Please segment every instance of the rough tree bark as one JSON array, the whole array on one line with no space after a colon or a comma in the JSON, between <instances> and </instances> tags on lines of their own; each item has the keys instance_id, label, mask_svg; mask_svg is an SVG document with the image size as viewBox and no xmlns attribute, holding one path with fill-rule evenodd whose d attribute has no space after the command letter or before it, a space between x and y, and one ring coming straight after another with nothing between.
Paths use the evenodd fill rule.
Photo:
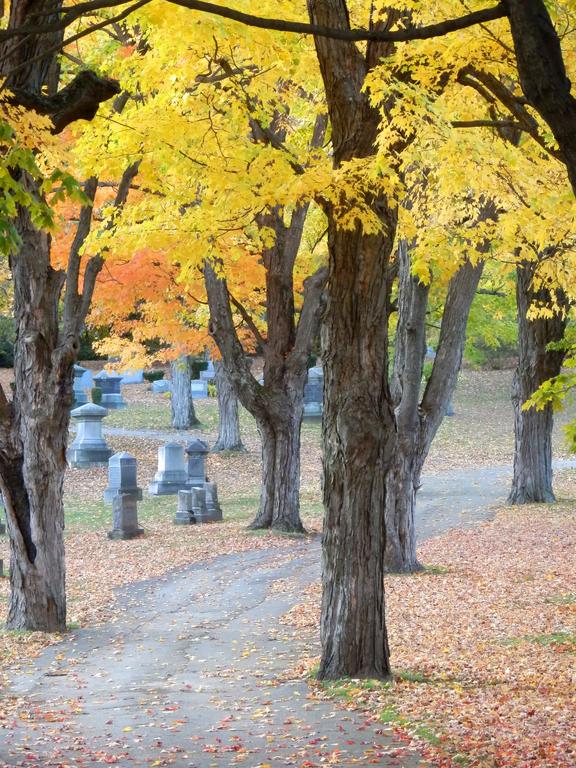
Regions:
<instances>
[{"instance_id":1,"label":"rough tree bark","mask_svg":"<svg viewBox=\"0 0 576 768\"><path fill-rule=\"evenodd\" d=\"M293 258L278 239L265 260L267 271L275 270L268 281L267 305L268 309L268 339L259 338L265 356L264 385L260 384L251 373L250 366L236 331L226 281L218 277L210 264L206 263L204 271L210 311L210 331L217 344L233 387L240 402L255 418L262 442L262 481L259 511L250 527L299 532L304 531L299 512L300 459L300 435L303 407L303 395L307 372L307 361L313 339L319 327L322 294L326 278L326 269L321 269L305 281L304 299L299 321L295 326L292 284L292 270L302 230L296 238L290 238L294 251ZM292 220L299 223L300 214L296 211ZM283 325L284 333L274 325Z\"/></svg>"},{"instance_id":2,"label":"rough tree bark","mask_svg":"<svg viewBox=\"0 0 576 768\"><path fill-rule=\"evenodd\" d=\"M558 144L573 190L576 195L576 100L571 92L571 83L567 75L558 34L552 22L544 0L506 0L505 5L509 18L522 90L528 102L541 116L550 128Z\"/></svg>"},{"instance_id":3,"label":"rough tree bark","mask_svg":"<svg viewBox=\"0 0 576 768\"><path fill-rule=\"evenodd\" d=\"M298 323L295 311L294 269L301 242L309 205L295 206L287 222L287 214L281 207L261 212L257 217L258 226L275 232L275 243L263 249L262 255L266 284L266 339L261 335L249 313L229 292L225 280L218 279L210 264L206 265L205 280L210 310L210 331L216 343L236 394L242 405L255 417L262 444L262 482L259 510L250 527L255 529L271 527L278 530L304 532L299 509L300 465L300 437L308 358L313 340L318 331L327 271L323 267L305 281L304 299ZM259 384L251 374L234 325L231 304L250 330L264 357L263 385ZM285 116L279 116L278 126L274 120L266 129L254 118L250 121L253 141L283 145ZM320 147L325 134L327 121L326 116L319 116L316 121L311 142L312 147Z\"/></svg>"},{"instance_id":4,"label":"rough tree bark","mask_svg":"<svg viewBox=\"0 0 576 768\"><path fill-rule=\"evenodd\" d=\"M411 273L410 247L401 240L398 250L398 313L394 364L391 387L395 410L398 444L387 481L385 567L387 572L411 573L421 569L416 552L415 504L423 467L431 445L453 396L464 350L467 324L470 310L483 270L484 263L481 258L490 246L487 240L475 246L480 257L476 265L467 260L450 281L442 316L438 348L431 374L421 400L420 391L426 347L426 322L429 288ZM479 221L495 220L498 212L491 200L481 200L478 216Z\"/></svg>"},{"instance_id":5,"label":"rough tree bark","mask_svg":"<svg viewBox=\"0 0 576 768\"><path fill-rule=\"evenodd\" d=\"M217 442L212 448L212 452L228 451L241 452L245 450L241 437L238 404L238 399L234 391L233 385L221 360L214 362L219 414L219 432Z\"/></svg>"},{"instance_id":6,"label":"rough tree bark","mask_svg":"<svg viewBox=\"0 0 576 768\"><path fill-rule=\"evenodd\" d=\"M199 424L195 412L191 389L191 372L189 359L187 355L182 355L176 360L171 362L171 375L172 385L171 400L172 426L176 429L188 429Z\"/></svg>"},{"instance_id":7,"label":"rough tree bark","mask_svg":"<svg viewBox=\"0 0 576 768\"><path fill-rule=\"evenodd\" d=\"M324 472L323 487L325 514L323 548L323 591L321 625L322 654L319 671L319 678L358 677L388 678L390 671L384 600L384 572L386 480L396 445L395 422L387 375L387 337L391 275L390 264L397 223L397 205L381 196L369 201L382 224L382 233L366 235L359 223L353 231L340 228L336 212L329 204L324 205L328 220L329 275L327 308L322 331L325 397L323 423ZM363 87L367 71L391 51L388 45L369 43L364 54L354 43L314 38L326 94L331 122L335 168L348 160L373 155L380 122L379 111L371 106ZM350 29L347 5L343 0L307 0L311 23L343 29ZM398 17L390 13L388 23Z\"/></svg>"},{"instance_id":8,"label":"rough tree bark","mask_svg":"<svg viewBox=\"0 0 576 768\"><path fill-rule=\"evenodd\" d=\"M10 560L11 594L6 625L12 629L60 631L66 627L66 613L62 491L70 405L72 401L72 369L79 347L79 338L92 295L96 276L102 265L101 256L91 257L85 266L83 284L80 289L80 249L90 228L92 206L86 206L81 213L77 233L69 255L67 271L53 269L50 262L50 236L35 229L27 211L20 208L15 221L22 245L10 260L14 289L14 311L16 324L14 396L10 402L0 390L0 484L6 508L11 553ZM55 95L58 76L55 54L48 51L60 40L61 32L41 35L31 34L17 45L9 41L0 49L1 73L11 91L39 95L49 87L42 111L55 119L55 130L60 130L72 120L87 114L86 93L81 89ZM24 24L27 18L41 18L50 24L57 19L57 8L51 0L15 0L10 7L9 29ZM118 85L95 77L101 86L87 99L95 113L99 103L118 93ZM19 179L35 194L40 194L35 181L22 172ZM96 179L86 183L86 194L93 200L96 188ZM60 303L63 307L60 319L58 312Z\"/></svg>"},{"instance_id":9,"label":"rough tree bark","mask_svg":"<svg viewBox=\"0 0 576 768\"><path fill-rule=\"evenodd\" d=\"M533 302L539 299L548 304L551 297L545 292L534 290L533 281L538 262L525 262L517 268L518 351L519 357L512 385L512 401L514 410L515 442L514 467L511 491L508 499L511 504L546 503L555 501L552 485L552 443L553 411L550 403L541 410L533 408L522 410L523 404L544 382L560 373L564 357L564 351L546 349L549 342L562 340L568 319L567 312L568 307L563 296L557 295L560 311L549 318L528 319L527 314Z\"/></svg>"},{"instance_id":10,"label":"rough tree bark","mask_svg":"<svg viewBox=\"0 0 576 768\"><path fill-rule=\"evenodd\" d=\"M442 319L438 348L431 375L421 401L420 390L426 348L425 327L429 288L410 273L410 255L405 243L401 243L399 250L398 318L392 391L395 407L398 438L398 446L387 478L385 567L387 572L411 573L422 569L416 554L415 504L423 467L432 442L443 419L454 392L463 354L469 312L483 269L482 260L476 266L467 261L450 281Z\"/></svg>"}]
</instances>

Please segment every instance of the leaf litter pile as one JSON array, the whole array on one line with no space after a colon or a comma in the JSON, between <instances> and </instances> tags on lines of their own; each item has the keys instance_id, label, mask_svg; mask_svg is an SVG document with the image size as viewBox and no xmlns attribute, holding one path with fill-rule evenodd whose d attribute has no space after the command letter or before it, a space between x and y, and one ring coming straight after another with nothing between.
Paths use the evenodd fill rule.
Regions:
<instances>
[{"instance_id":1,"label":"leaf litter pile","mask_svg":"<svg viewBox=\"0 0 576 768\"><path fill-rule=\"evenodd\" d=\"M385 721L421 740L434 766L454 766L566 768L576 766L576 521L574 504L560 504L556 507L538 506L500 510L495 520L471 531L454 530L419 547L419 556L428 568L420 575L387 577L387 612L394 679L390 684L357 681L315 686L317 696L338 695L348 708L364 707ZM285 622L313 631L318 627L320 584L307 591L306 600L284 617Z\"/></svg>"}]
</instances>

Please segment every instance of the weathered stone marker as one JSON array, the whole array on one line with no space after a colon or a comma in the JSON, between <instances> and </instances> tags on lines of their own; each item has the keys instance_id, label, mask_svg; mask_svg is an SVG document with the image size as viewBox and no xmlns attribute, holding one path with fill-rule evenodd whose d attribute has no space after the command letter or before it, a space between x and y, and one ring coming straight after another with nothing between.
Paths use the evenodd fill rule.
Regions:
<instances>
[{"instance_id":1,"label":"weathered stone marker","mask_svg":"<svg viewBox=\"0 0 576 768\"><path fill-rule=\"evenodd\" d=\"M216 483L206 482L204 486L207 510L209 519L215 522L223 520L223 513L218 501L217 492L217 487Z\"/></svg>"},{"instance_id":2,"label":"weathered stone marker","mask_svg":"<svg viewBox=\"0 0 576 768\"><path fill-rule=\"evenodd\" d=\"M208 398L208 381L200 379L195 379L191 381L191 391L193 399Z\"/></svg>"},{"instance_id":3,"label":"weathered stone marker","mask_svg":"<svg viewBox=\"0 0 576 768\"><path fill-rule=\"evenodd\" d=\"M72 409L79 407L88 402L88 398L84 389L83 381L84 375L87 371L87 369L79 365L74 365L73 370L74 375L73 386L73 391L74 399Z\"/></svg>"},{"instance_id":4,"label":"weathered stone marker","mask_svg":"<svg viewBox=\"0 0 576 768\"><path fill-rule=\"evenodd\" d=\"M144 531L138 526L137 502L142 499L142 491L137 484L137 459L126 452L120 452L113 455L109 461L109 485L104 494L105 501L112 503L113 519L113 528L108 533L108 538L126 540L142 535Z\"/></svg>"},{"instance_id":5,"label":"weathered stone marker","mask_svg":"<svg viewBox=\"0 0 576 768\"><path fill-rule=\"evenodd\" d=\"M144 371L145 370L141 369L136 370L123 372L121 376L121 386L132 384L139 384L144 382L144 376L143 378Z\"/></svg>"},{"instance_id":6,"label":"weathered stone marker","mask_svg":"<svg viewBox=\"0 0 576 768\"><path fill-rule=\"evenodd\" d=\"M151 495L164 495L177 494L180 490L184 490L188 489L188 480L187 476L184 449L182 445L175 443L169 443L159 448L158 455L158 469L153 481L148 488Z\"/></svg>"},{"instance_id":7,"label":"weathered stone marker","mask_svg":"<svg viewBox=\"0 0 576 768\"><path fill-rule=\"evenodd\" d=\"M106 466L112 453L102 434L102 420L108 414L106 409L92 403L88 403L73 410L70 415L77 423L77 432L74 440L68 449L66 456L69 466L73 468L84 468L100 466Z\"/></svg>"},{"instance_id":8,"label":"weathered stone marker","mask_svg":"<svg viewBox=\"0 0 576 768\"><path fill-rule=\"evenodd\" d=\"M113 524L112 530L108 532L108 538L118 540L128 540L142 535L145 531L138 526L137 507L137 498L132 494L119 491L114 496L112 502Z\"/></svg>"},{"instance_id":9,"label":"weathered stone marker","mask_svg":"<svg viewBox=\"0 0 576 768\"><path fill-rule=\"evenodd\" d=\"M203 487L206 480L206 458L209 451L208 445L204 442L198 439L194 439L187 445L185 450L187 458L187 483L189 487Z\"/></svg>"},{"instance_id":10,"label":"weathered stone marker","mask_svg":"<svg viewBox=\"0 0 576 768\"><path fill-rule=\"evenodd\" d=\"M304 404L303 419L318 419L322 417L323 411L323 372L322 367L318 366L309 369L307 377L307 381L304 388Z\"/></svg>"},{"instance_id":11,"label":"weathered stone marker","mask_svg":"<svg viewBox=\"0 0 576 768\"><path fill-rule=\"evenodd\" d=\"M171 391L171 382L162 378L161 380L157 380L152 382L152 392L156 394L162 394Z\"/></svg>"},{"instance_id":12,"label":"weathered stone marker","mask_svg":"<svg viewBox=\"0 0 576 768\"><path fill-rule=\"evenodd\" d=\"M119 492L133 494L137 500L142 500L142 491L137 484L137 463L136 458L126 452L120 452L115 454L109 459L108 468L109 483L104 492L104 500L110 504L113 500L114 496Z\"/></svg>"},{"instance_id":13,"label":"weathered stone marker","mask_svg":"<svg viewBox=\"0 0 576 768\"><path fill-rule=\"evenodd\" d=\"M192 503L192 513L197 523L210 522L210 519L206 504L206 491L202 488L195 487L191 489Z\"/></svg>"},{"instance_id":14,"label":"weathered stone marker","mask_svg":"<svg viewBox=\"0 0 576 768\"><path fill-rule=\"evenodd\" d=\"M196 523L196 520L193 513L192 500L192 492L188 490L182 490L178 492L178 505L174 523L180 525L188 525Z\"/></svg>"},{"instance_id":15,"label":"weathered stone marker","mask_svg":"<svg viewBox=\"0 0 576 768\"><path fill-rule=\"evenodd\" d=\"M119 409L127 407L126 403L123 399L121 392L121 388L122 376L115 373L109 373L104 370L94 376L94 381L95 385L102 390L102 406L111 409Z\"/></svg>"},{"instance_id":16,"label":"weathered stone marker","mask_svg":"<svg viewBox=\"0 0 576 768\"><path fill-rule=\"evenodd\" d=\"M209 381L213 381L215 377L215 369L213 361L209 358L207 362L208 364L205 370L200 371L200 380Z\"/></svg>"}]
</instances>

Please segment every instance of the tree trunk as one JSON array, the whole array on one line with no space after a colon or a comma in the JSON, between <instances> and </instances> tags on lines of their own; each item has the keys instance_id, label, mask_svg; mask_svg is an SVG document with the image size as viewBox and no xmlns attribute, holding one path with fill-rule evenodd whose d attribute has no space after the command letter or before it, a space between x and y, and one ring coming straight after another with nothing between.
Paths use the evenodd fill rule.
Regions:
<instances>
[{"instance_id":1,"label":"tree trunk","mask_svg":"<svg viewBox=\"0 0 576 768\"><path fill-rule=\"evenodd\" d=\"M258 513L249 527L253 529L271 528L286 532L306 532L300 519L299 502L300 474L300 436L303 408L303 397L298 390L291 404L279 402L280 408L270 408L265 418L257 417L257 424L262 443L262 483L260 505Z\"/></svg>"},{"instance_id":2,"label":"tree trunk","mask_svg":"<svg viewBox=\"0 0 576 768\"><path fill-rule=\"evenodd\" d=\"M15 385L11 403L0 386L0 486L4 498L10 542L10 573L11 593L6 627L19 630L63 631L66 627L66 607L63 529L64 521L62 494L72 389L73 367L79 348L79 338L91 300L96 277L103 264L100 253L81 264L81 249L91 227L92 204L82 207L76 234L69 253L67 271L56 271L51 265L49 235L36 229L27 210L19 207L14 222L21 241L18 250L10 256L10 265L14 287L14 308L16 331L14 363ZM42 113L52 115L56 133L78 117L92 119L100 102L118 93L118 84L100 79L92 73L81 73L67 88L55 95L58 82L56 49L62 38L62 29L44 35L32 32L16 45L9 41L0 47L0 70L7 88L30 99L43 100ZM47 26L58 22L58 6L48 0L15 0L10 5L8 29L24 25L30 18L41 18ZM25 172L12 169L21 184L38 200L42 200L41 184ZM121 182L115 204L123 202L135 170ZM96 190L96 179L87 180L84 193L93 201Z\"/></svg>"},{"instance_id":3,"label":"tree trunk","mask_svg":"<svg viewBox=\"0 0 576 768\"><path fill-rule=\"evenodd\" d=\"M528 102L541 116L550 128L559 147L573 190L576 195L576 99L572 94L572 85L566 71L559 37L554 27L544 0L505 0L510 23L521 87Z\"/></svg>"},{"instance_id":4,"label":"tree trunk","mask_svg":"<svg viewBox=\"0 0 576 768\"><path fill-rule=\"evenodd\" d=\"M214 365L215 371L215 381L217 389L219 416L219 432L217 441L212 450L213 452L228 451L240 452L245 450L240 433L238 401L231 382L224 365L221 361L215 361Z\"/></svg>"},{"instance_id":5,"label":"tree trunk","mask_svg":"<svg viewBox=\"0 0 576 768\"><path fill-rule=\"evenodd\" d=\"M358 677L389 678L390 670L384 599L384 573L386 480L396 445L395 421L388 383L387 361L388 321L391 280L390 260L397 226L397 206L379 191L364 191L365 201L382 224L379 234L365 233L359 221L353 230L343 228L340 221L346 200L339 200L339 211L326 201L324 208L328 221L329 278L327 307L322 334L325 402L323 420L323 487L325 514L323 548L323 590L321 624L322 653L318 677L323 678ZM352 43L314 38L331 119L334 167L351 160L373 156L381 119L379 111L371 105L363 86L367 72L393 50L388 45L368 43L365 52ZM344 0L307 0L311 22L326 27L348 29L350 25L348 10ZM400 15L393 11L382 24L393 22Z\"/></svg>"},{"instance_id":6,"label":"tree trunk","mask_svg":"<svg viewBox=\"0 0 576 768\"><path fill-rule=\"evenodd\" d=\"M392 392L395 408L398 444L387 482L385 567L387 572L413 573L421 569L416 552L416 527L415 523L416 501L423 466L436 433L442 422L454 392L463 355L469 311L483 271L483 261L479 260L477 264L467 261L451 279L445 301L437 352L431 374L421 401L420 391L426 348L426 328L429 288L411 273L410 247L403 240L398 247L398 312ZM491 200L483 200L477 217L482 221L495 218L496 210ZM476 246L479 253L484 253L490 245L487 241Z\"/></svg>"},{"instance_id":7,"label":"tree trunk","mask_svg":"<svg viewBox=\"0 0 576 768\"><path fill-rule=\"evenodd\" d=\"M72 400L72 371L75 347L58 346L58 300L64 281L64 273L54 271L50 265L50 237L35 229L27 212L20 209L17 224L22 243L18 255L11 260L16 321L15 360L14 364L15 388L12 403L2 397L2 446L0 456L0 472L7 517L11 551L10 564L11 595L6 626L11 629L63 631L66 621L65 575L63 533L64 521L62 494L70 407Z\"/></svg>"},{"instance_id":8,"label":"tree trunk","mask_svg":"<svg viewBox=\"0 0 576 768\"><path fill-rule=\"evenodd\" d=\"M422 570L416 554L415 503L420 474L421 427L420 420L420 393L426 347L426 321L430 286L423 283L411 273L410 247L406 241L401 241L398 246L398 316L396 332L394 368L391 387L395 408L398 442L387 480L386 495L386 530L385 571L396 573L411 573Z\"/></svg>"},{"instance_id":9,"label":"tree trunk","mask_svg":"<svg viewBox=\"0 0 576 768\"><path fill-rule=\"evenodd\" d=\"M171 396L172 426L176 429L188 429L199 424L195 412L191 389L191 370L188 356L183 355L171 363L171 371L172 389Z\"/></svg>"},{"instance_id":10,"label":"tree trunk","mask_svg":"<svg viewBox=\"0 0 576 768\"><path fill-rule=\"evenodd\" d=\"M567 314L556 314L549 318L528 319L527 313L534 300L538 298L532 284L538 262L525 263L517 268L517 303L518 315L519 359L512 384L512 400L514 411L515 448L512 486L508 501L513 504L546 503L555 501L552 485L552 445L553 411L550 403L541 410L531 409L522 410L523 404L544 382L560 373L564 356L564 351L547 350L547 344L563 338L567 320ZM558 298L562 307L562 296ZM539 297L546 302L546 296Z\"/></svg>"},{"instance_id":11,"label":"tree trunk","mask_svg":"<svg viewBox=\"0 0 576 768\"><path fill-rule=\"evenodd\" d=\"M330 279L326 322L323 330L325 393L323 424L325 517L323 547L323 592L321 625L322 655L319 678L336 678L344 676L386 678L390 673L384 606L384 573L386 480L396 445L394 419L387 379L387 267L392 244L385 235L366 236L358 229L354 232L340 230L333 218L329 223ZM393 239L394 220L388 230Z\"/></svg>"},{"instance_id":12,"label":"tree trunk","mask_svg":"<svg viewBox=\"0 0 576 768\"><path fill-rule=\"evenodd\" d=\"M256 419L262 443L262 479L260 508L250 528L271 527L278 530L300 532L304 530L299 515L300 449L300 431L302 418L304 389L307 372L307 361L312 341L319 324L322 294L326 278L326 270L321 269L305 281L303 306L295 333L289 333L293 346L278 366L270 364L266 367L264 385L259 384L252 374L243 348L235 329L226 281L218 277L210 264L206 263L204 273L210 312L210 331L218 346L235 392L241 403Z\"/></svg>"}]
</instances>

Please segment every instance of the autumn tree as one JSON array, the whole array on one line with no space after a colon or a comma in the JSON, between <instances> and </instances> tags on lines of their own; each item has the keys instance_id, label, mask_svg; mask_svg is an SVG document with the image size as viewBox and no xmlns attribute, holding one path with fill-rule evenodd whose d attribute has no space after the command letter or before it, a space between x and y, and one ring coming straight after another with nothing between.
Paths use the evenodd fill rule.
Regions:
<instances>
[{"instance_id":1,"label":"autumn tree","mask_svg":"<svg viewBox=\"0 0 576 768\"><path fill-rule=\"evenodd\" d=\"M10 576L11 592L7 625L13 629L62 631L66 624L62 489L70 405L72 400L72 368L79 346L79 338L101 260L96 254L83 265L80 252L82 233L81 228L65 269L54 269L50 256L50 237L44 221L19 197L13 210L8 210L15 236L10 261L14 290L14 313L16 325L14 392L11 401L3 391L0 395L0 482L6 510L11 552ZM76 119L93 117L100 103L117 94L118 85L86 71L68 78L59 91L60 74L55 55L63 35L59 30L43 35L40 30L27 35L24 42L16 45L10 39L0 42L4 102L32 107L45 115L56 133ZM6 22L7 31L22 27L30 18L40 18L48 25L58 20L53 4L45 0L17 0L11 4ZM30 165L16 161L8 167L15 181L36 206L45 200L46 185ZM84 227L90 218L93 182L88 183L81 222Z\"/></svg>"},{"instance_id":2,"label":"autumn tree","mask_svg":"<svg viewBox=\"0 0 576 768\"><path fill-rule=\"evenodd\" d=\"M140 33L147 39L146 65L151 69L145 85L139 79L140 60L133 55L111 56L107 69L128 88L137 89L142 96L126 105L120 126L114 121L95 126L91 136L78 137L77 151L89 165L104 144L130 155L143 143L155 151L144 153L138 181L141 197L125 210L114 237L114 256L100 282L120 301L107 302L107 317L135 304L139 292L139 317L156 330L160 324L151 316L163 301L159 293L144 298L162 278L150 277L145 284L123 291L113 283L125 284L133 255L149 251L149 269L177 275L172 291L174 301L161 312L169 327L181 321L199 329L208 325L201 303L188 302L187 297L205 295L196 282L204 268L210 328L236 396L256 420L262 439L263 479L260 506L252 526L303 531L299 512L300 432L308 358L313 338L317 334L325 276L321 253L312 254L304 238L311 201L331 180L331 168L323 144L327 123L318 94L319 80L311 46L294 39L276 41L266 32L258 57L244 45L223 43L226 26L214 21L213 35L199 36L196 29L190 29L187 52L174 67L173 48L166 46L165 28L148 8L138 15ZM246 354L257 347L264 357L263 384L252 375ZM282 78L269 65L271 45L290 78ZM134 317L125 313L116 330L125 337ZM169 94L162 87L166 69L172 72L173 86ZM117 173L113 160L105 166L110 175ZM124 278L112 264L115 259L120 263ZM162 333L161 339L174 339L173 333Z\"/></svg>"},{"instance_id":3,"label":"autumn tree","mask_svg":"<svg viewBox=\"0 0 576 768\"><path fill-rule=\"evenodd\" d=\"M326 510L326 535L324 551L324 591L322 621L323 655L319 674L323 677L350 675L386 676L389 672L382 580L385 531L383 508L386 494L386 478L395 446L393 407L386 374L387 332L391 278L390 270L397 220L397 195L393 163L383 170L370 161L376 154L380 117L377 103L372 102L363 87L368 71L391 52L391 43L417 36L434 35L474 23L509 15L520 66L520 78L526 95L551 124L574 184L572 100L556 37L540 21L548 18L542 2L512 0L454 23L430 24L414 33L408 16L393 11L371 21L371 30L354 34L350 20L350 9L343 0L310 0L308 7L313 28L294 23L275 24L278 29L313 32L331 120L335 173L344 186L334 186L338 193L325 195L324 207L328 220L328 243L330 256L329 293L325 339L327 398L325 416L324 494ZM539 43L543 52L552 44L551 61L554 89L547 88L545 67L540 67ZM189 1L181 4L246 20L245 15ZM409 29L389 30L400 15ZM364 467L371 466L370 479L363 478ZM365 49L356 45L357 40L368 39Z\"/></svg>"}]
</instances>

